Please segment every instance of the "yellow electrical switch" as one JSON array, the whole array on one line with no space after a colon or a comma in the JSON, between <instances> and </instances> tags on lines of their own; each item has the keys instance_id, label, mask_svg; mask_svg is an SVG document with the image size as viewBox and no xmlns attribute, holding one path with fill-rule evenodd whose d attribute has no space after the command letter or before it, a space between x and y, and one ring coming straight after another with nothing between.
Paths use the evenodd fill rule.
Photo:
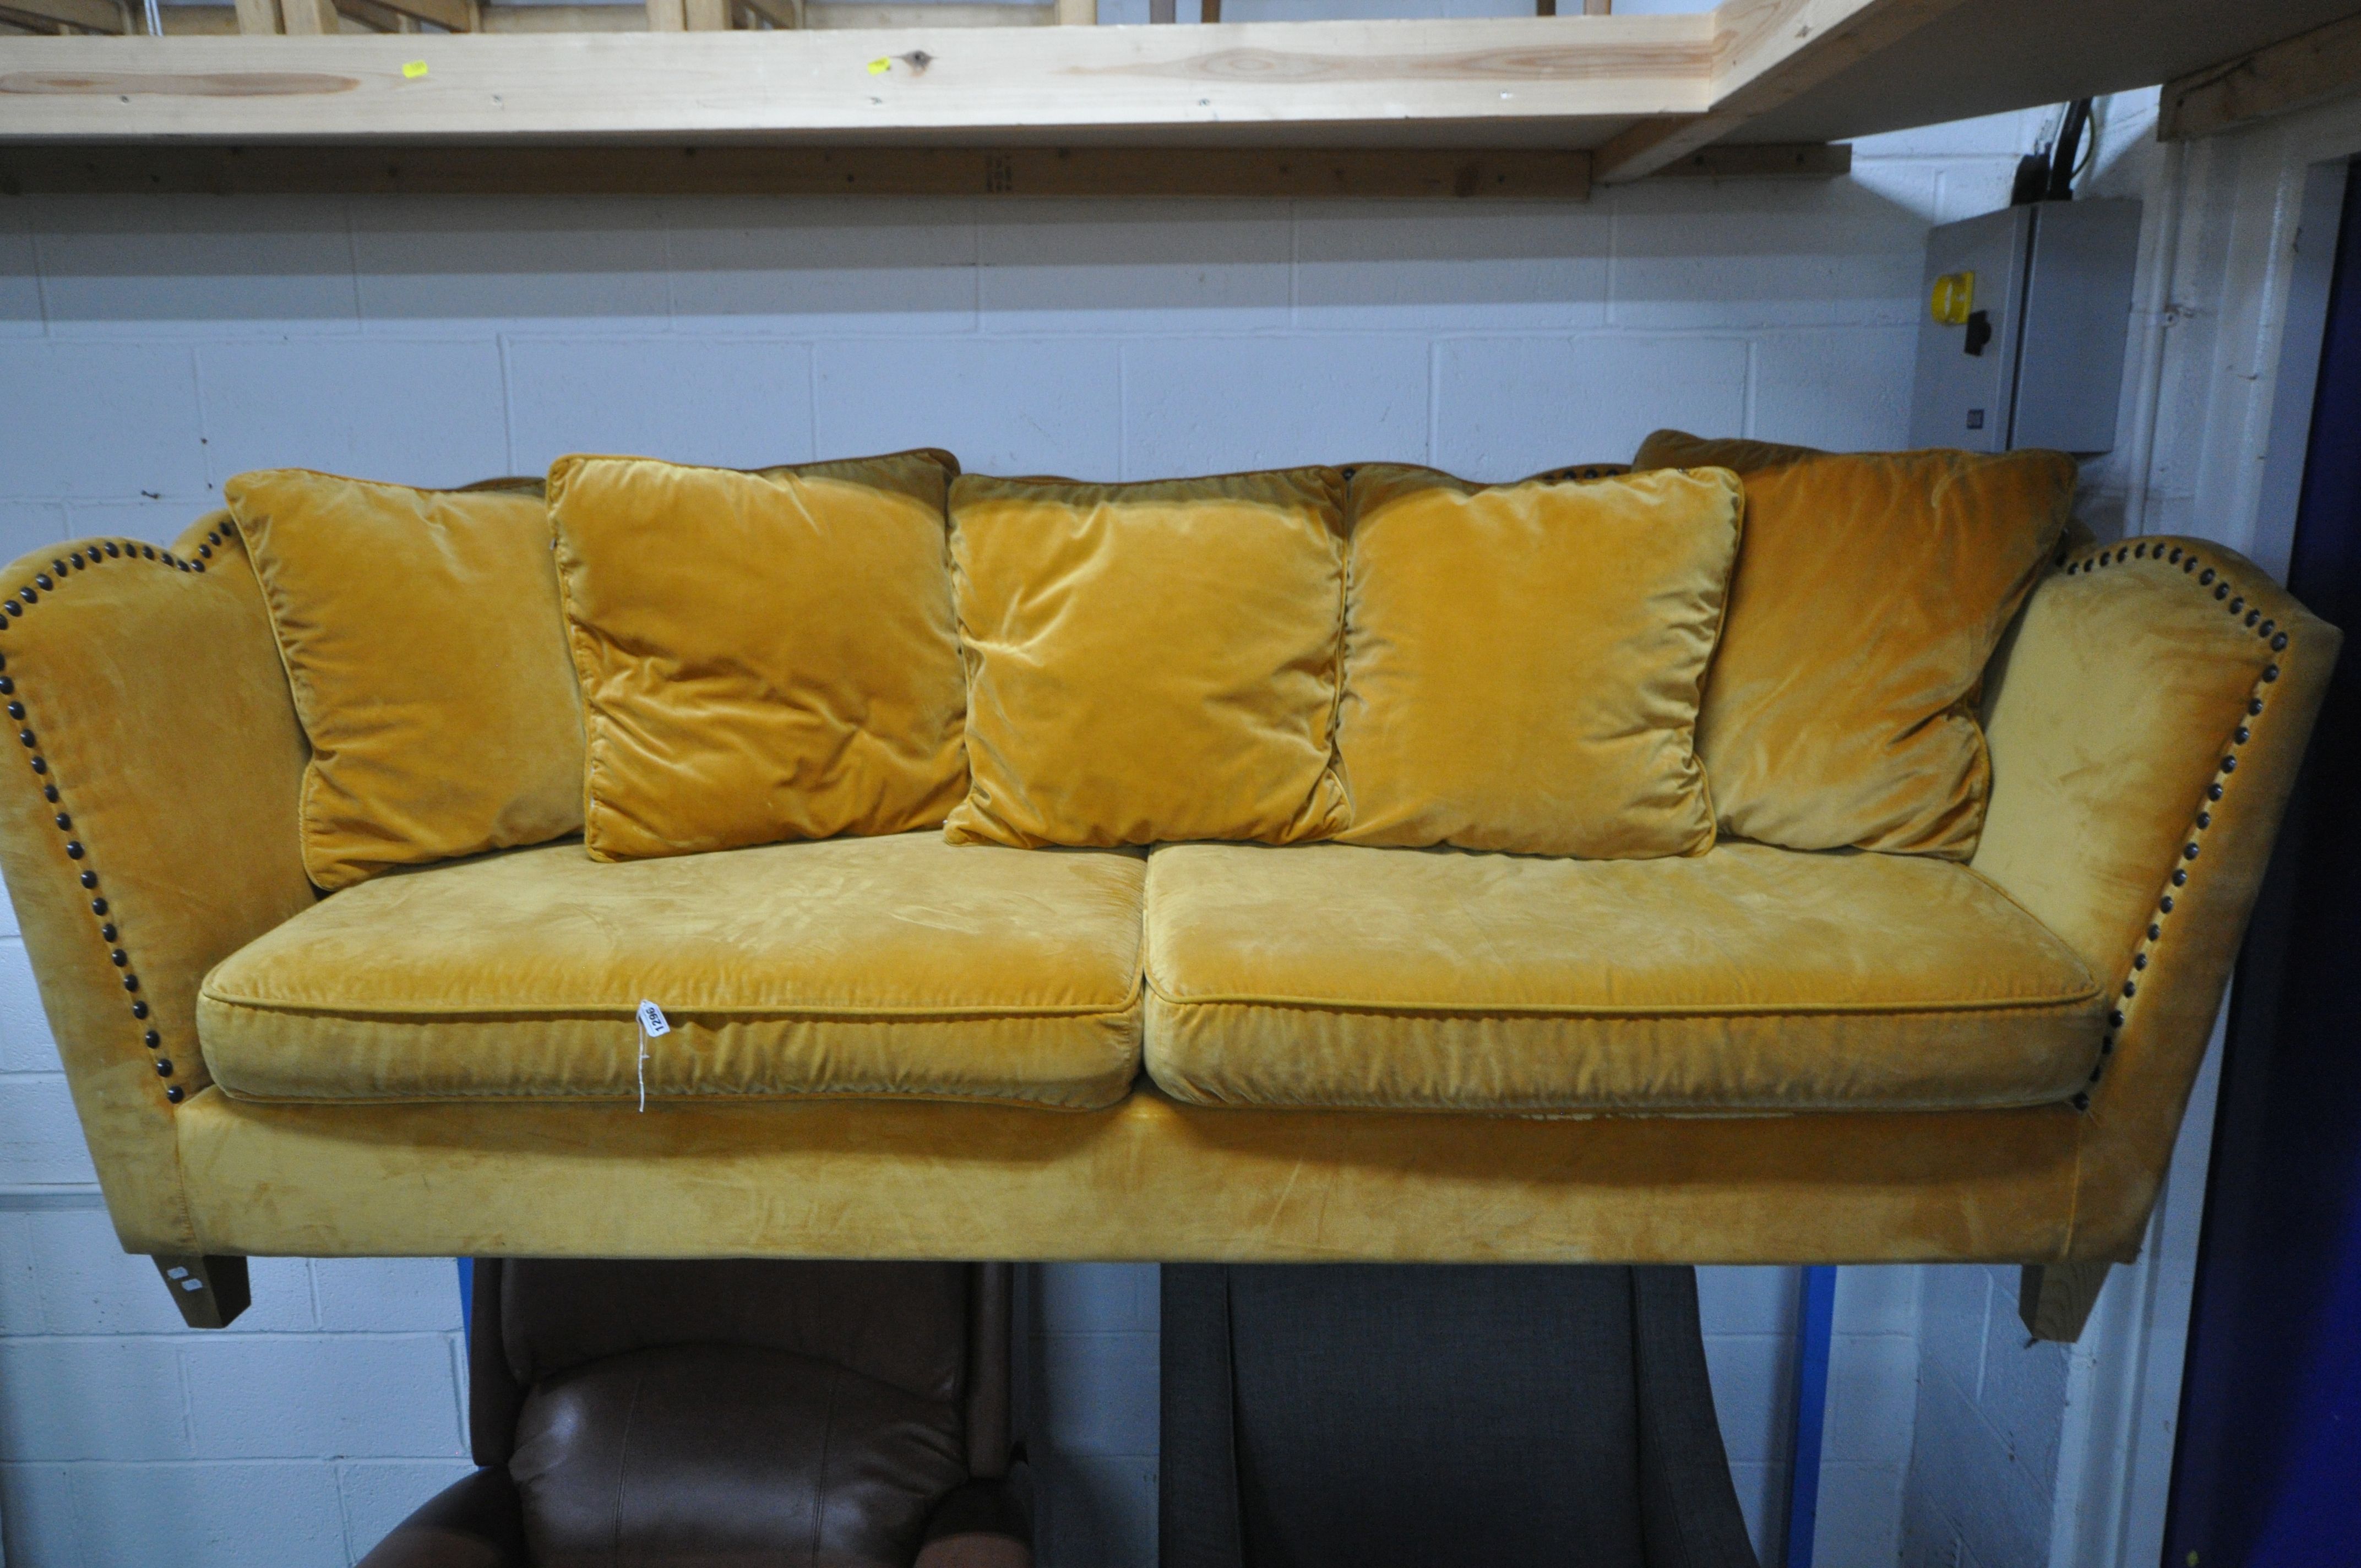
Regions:
<instances>
[{"instance_id":1,"label":"yellow electrical switch","mask_svg":"<svg viewBox=\"0 0 2361 1568\"><path fill-rule=\"evenodd\" d=\"M1971 270L1940 275L1936 280L1931 292L1930 309L1933 319L1939 323L1949 325L1963 325L1967 323L1973 306L1975 274Z\"/></svg>"}]
</instances>

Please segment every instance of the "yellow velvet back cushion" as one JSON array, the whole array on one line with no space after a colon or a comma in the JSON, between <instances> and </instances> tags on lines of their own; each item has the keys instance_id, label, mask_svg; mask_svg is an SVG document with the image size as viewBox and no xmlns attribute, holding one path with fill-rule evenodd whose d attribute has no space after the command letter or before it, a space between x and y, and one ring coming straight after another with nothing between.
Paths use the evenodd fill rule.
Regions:
<instances>
[{"instance_id":1,"label":"yellow velvet back cushion","mask_svg":"<svg viewBox=\"0 0 2361 1568\"><path fill-rule=\"evenodd\" d=\"M1950 451L1844 455L1756 442L1708 440L1661 431L1642 444L1635 468L1723 466L1738 471L1747 489L1746 533L1700 715L1697 742L1726 834L1806 850L1848 847L1965 859L1975 850L1989 793L1990 767L1975 709L1983 668L2067 523L2077 471L2064 454L2030 450L1990 456Z\"/></svg>"},{"instance_id":2,"label":"yellow velvet back cushion","mask_svg":"<svg viewBox=\"0 0 2361 1568\"><path fill-rule=\"evenodd\" d=\"M802 839L894 833L940 823L966 784L961 739L964 701L947 559L945 491L957 463L945 453L921 453L742 472L627 457L566 456L550 469L549 506L589 740L585 794L586 844L594 859L621 861Z\"/></svg>"},{"instance_id":3,"label":"yellow velvet back cushion","mask_svg":"<svg viewBox=\"0 0 2361 1568\"><path fill-rule=\"evenodd\" d=\"M1301 470L1115 486L962 477L952 485L953 548L961 641L968 670L970 792L946 826L952 842L1103 846L1213 838L1281 843L1327 836L1345 825L1348 806L1331 759L1342 650L1345 479L1335 469Z\"/></svg>"},{"instance_id":4,"label":"yellow velvet back cushion","mask_svg":"<svg viewBox=\"0 0 2361 1568\"><path fill-rule=\"evenodd\" d=\"M1715 644L1741 530L1741 489L1728 470L1668 471L1619 478L1480 487L1427 469L1373 465L1354 474L1345 690L1338 741L1354 813L1345 840L1371 845L1434 846L1604 859L1700 854L1714 843L1714 811L1693 740L1702 680Z\"/></svg>"},{"instance_id":5,"label":"yellow velvet back cushion","mask_svg":"<svg viewBox=\"0 0 2361 1568\"><path fill-rule=\"evenodd\" d=\"M227 481L224 496L247 543L312 753L302 779L300 824L305 872L320 888L342 889L387 869L546 840L579 829L583 739L577 694L568 663L543 496L530 480L467 491L435 491L290 469L248 473Z\"/></svg>"}]
</instances>

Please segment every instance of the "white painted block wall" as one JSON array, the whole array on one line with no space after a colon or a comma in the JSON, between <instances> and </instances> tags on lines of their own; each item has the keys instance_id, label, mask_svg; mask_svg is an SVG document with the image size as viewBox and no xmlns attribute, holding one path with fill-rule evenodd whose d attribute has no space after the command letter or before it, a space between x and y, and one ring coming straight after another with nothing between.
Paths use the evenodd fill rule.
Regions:
<instances>
[{"instance_id":1,"label":"white painted block wall","mask_svg":"<svg viewBox=\"0 0 2361 1568\"><path fill-rule=\"evenodd\" d=\"M1927 225L1998 205L2038 117L2010 116L1864 143L1849 181L1642 184L1576 206L1219 203L16 199L0 201L0 555L94 532L168 539L243 468L284 462L432 484L534 470L565 450L631 450L736 466L943 444L977 469L1126 477L1298 462L1406 458L1498 478L1576 460L1621 459L1657 423L1852 448L1898 445L1905 433L1921 252ZM9 1563L48 1568L298 1568L349 1563L410 1506L463 1468L456 1288L448 1261L258 1263L254 1310L226 1333L181 1333L147 1263L115 1252L13 929L0 933L0 1509ZM1032 1411L1050 1568L1145 1568L1154 1538L1156 1288L1151 1268L1058 1266L1031 1278ZM1852 1269L1841 1284L1822 1493L1820 1562L1844 1568L1894 1561L1916 1403L1914 1272ZM1708 1353L1738 1484L1768 1564L1782 1529L1795 1284L1791 1270L1702 1270Z\"/></svg>"}]
</instances>

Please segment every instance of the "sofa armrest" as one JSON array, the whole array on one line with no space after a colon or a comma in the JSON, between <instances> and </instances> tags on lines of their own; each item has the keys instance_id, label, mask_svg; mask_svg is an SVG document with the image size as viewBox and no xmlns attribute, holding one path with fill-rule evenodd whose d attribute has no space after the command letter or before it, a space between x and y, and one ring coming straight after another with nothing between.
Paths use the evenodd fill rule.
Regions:
<instances>
[{"instance_id":1,"label":"sofa armrest","mask_svg":"<svg viewBox=\"0 0 2361 1568\"><path fill-rule=\"evenodd\" d=\"M2124 1260L2136 1254L2340 643L2340 635L2234 552L2198 540L2160 537L2075 551L2037 588L1989 674L1984 712L1993 778L1985 830L1971 864L2070 944L2114 996L2095 1081L2073 1102L2081 1117L2077 1206L2066 1257Z\"/></svg>"},{"instance_id":2,"label":"sofa armrest","mask_svg":"<svg viewBox=\"0 0 2361 1568\"><path fill-rule=\"evenodd\" d=\"M972 1480L958 1487L940 1500L930 1517L913 1568L1032 1568L1028 1475L1026 1465L1017 1464L1006 1477Z\"/></svg>"},{"instance_id":3,"label":"sofa armrest","mask_svg":"<svg viewBox=\"0 0 2361 1568\"><path fill-rule=\"evenodd\" d=\"M127 1250L177 1255L202 1252L183 1196L172 1109L210 1082L195 1039L194 1000L201 979L218 960L313 901L300 859L297 797L307 751L257 583L225 513L201 520L173 552L121 539L82 541L38 553L0 572L6 613L0 633L0 685L13 758L0 773L0 863L116 1232Z\"/></svg>"},{"instance_id":4,"label":"sofa armrest","mask_svg":"<svg viewBox=\"0 0 2361 1568\"><path fill-rule=\"evenodd\" d=\"M440 1492L408 1517L361 1559L356 1568L531 1568L520 1502L511 1475L503 1468L480 1469Z\"/></svg>"}]
</instances>

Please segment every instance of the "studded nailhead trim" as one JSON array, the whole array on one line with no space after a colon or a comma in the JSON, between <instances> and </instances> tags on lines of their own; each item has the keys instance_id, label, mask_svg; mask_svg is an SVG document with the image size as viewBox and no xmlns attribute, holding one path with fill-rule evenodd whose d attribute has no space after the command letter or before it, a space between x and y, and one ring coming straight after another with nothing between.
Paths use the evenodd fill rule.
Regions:
<instances>
[{"instance_id":1,"label":"studded nailhead trim","mask_svg":"<svg viewBox=\"0 0 2361 1568\"><path fill-rule=\"evenodd\" d=\"M176 1071L159 1030L149 1025L151 1011L128 948L121 944L116 917L93 856L66 808L14 676L6 674L5 641L0 639L0 696L10 698L5 709L9 719L23 726L16 732L55 828L64 838L63 848L78 887L90 895L89 906L110 966L118 971L130 1014L159 1077L169 1080ZM182 573L201 574L231 529L227 521L208 532L195 560L176 556L172 552L132 541L103 540L82 544L35 573L31 584L5 600L0 633L80 573L118 562L151 562ZM163 1092L169 1103L179 1104L188 1092L180 1083L168 1083Z\"/></svg>"},{"instance_id":2,"label":"studded nailhead trim","mask_svg":"<svg viewBox=\"0 0 2361 1568\"><path fill-rule=\"evenodd\" d=\"M2205 832L2213 825L2213 806L2223 800L2239 764L2240 750L2252 740L2251 721L2265 713L2267 688L2279 680L2281 669L2276 661L2267 663L2251 691L2243 715L2229 735L2219 762L2132 959L2101 1041L2101 1063L2092 1070L2091 1083L2098 1083L2145 978L2169 929L2178 891L2186 887L2203 852ZM2180 569L2202 590L2208 590L2227 614L2258 637L2275 656L2288 649L2290 634L2251 605L2231 582L2225 570L2204 562L2196 551L2177 544L2137 543L2115 545L2070 560L2061 555L2058 562L2067 576L2087 575L2127 561L2154 560ZM2076 1110L2088 1111L2092 1100L2087 1090L2071 1097Z\"/></svg>"}]
</instances>

